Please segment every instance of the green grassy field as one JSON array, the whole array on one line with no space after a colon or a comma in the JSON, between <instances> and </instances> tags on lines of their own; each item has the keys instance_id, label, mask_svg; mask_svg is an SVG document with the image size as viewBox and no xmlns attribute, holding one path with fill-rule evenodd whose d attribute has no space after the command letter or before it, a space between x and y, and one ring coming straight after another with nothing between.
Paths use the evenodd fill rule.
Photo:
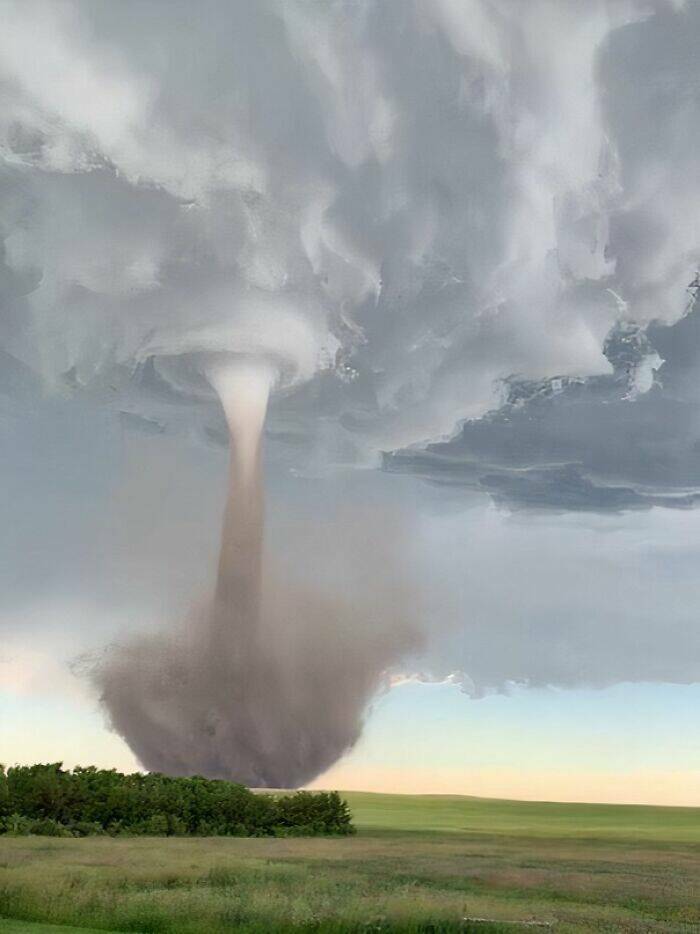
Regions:
<instances>
[{"instance_id":1,"label":"green grassy field","mask_svg":"<svg viewBox=\"0 0 700 934\"><path fill-rule=\"evenodd\" d=\"M553 929L558 932L700 932L700 809L684 809L527 803L444 796L396 796L347 793L359 832L356 837L339 839L141 838L0 838L0 919L0 934L69 934L63 924L90 930L208 934L212 932L352 931L497 932Z\"/></svg>"}]
</instances>

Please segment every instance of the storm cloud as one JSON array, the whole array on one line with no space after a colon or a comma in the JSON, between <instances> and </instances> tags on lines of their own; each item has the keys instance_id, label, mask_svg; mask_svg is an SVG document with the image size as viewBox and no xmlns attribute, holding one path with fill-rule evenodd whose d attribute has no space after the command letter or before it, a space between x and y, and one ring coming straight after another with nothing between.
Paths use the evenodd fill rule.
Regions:
<instances>
[{"instance_id":1,"label":"storm cloud","mask_svg":"<svg viewBox=\"0 0 700 934\"><path fill-rule=\"evenodd\" d=\"M504 383L505 402L500 408L479 419L467 421L450 441L385 455L384 466L387 471L412 472L436 482L486 491L499 503L515 508L601 511L619 511L651 507L692 508L700 501L700 393L697 377L700 361L700 309L694 306L674 325L652 324L643 329L627 323L616 326L605 342L604 351L613 372L588 378L554 377L538 381L511 378Z\"/></svg>"},{"instance_id":2,"label":"storm cloud","mask_svg":"<svg viewBox=\"0 0 700 934\"><path fill-rule=\"evenodd\" d=\"M186 611L195 595L211 593L226 474L227 423L201 362L231 356L264 361L275 373L265 431L268 501L263 594L299 705L291 712L305 718L314 697L303 658L320 643L331 681L339 681L344 657L359 689L326 710L344 738L293 769L300 781L354 743L370 698L398 672L442 679L456 670L474 696L517 683L566 685L697 678L695 546L679 555L675 536L695 542L700 486L699 311L686 290L699 265L700 3L657 0L331 0L170 0L0 0L0 386L1 490L14 541L2 542L3 628L32 600L86 601L71 626L91 650L114 643L102 687L116 724L149 763L187 771L186 752L133 730L128 687L143 661L154 707L159 684L181 685L183 659L196 658L198 610ZM170 633L167 652L152 649L163 629ZM298 613L284 615L285 595L293 596ZM231 764L202 756L221 775Z\"/></svg>"},{"instance_id":3,"label":"storm cloud","mask_svg":"<svg viewBox=\"0 0 700 934\"><path fill-rule=\"evenodd\" d=\"M2 347L54 392L83 393L111 407L128 425L222 436L219 407L188 380L186 355L200 351L248 349L281 341L296 373L295 392L272 398L270 430L297 440L296 466L305 469L377 464L378 452L446 438L463 419L479 417L497 406L502 379L600 375L609 370L602 343L620 316L640 324L678 319L700 249L692 218L700 187L694 158L696 64L692 40L698 29L698 6L626 0L529 4L525 17L510 2L248 3L207 1L198 16L189 2L157 3L5 2L0 65L2 164ZM664 131L648 136L658 113L664 113Z\"/></svg>"}]
</instances>

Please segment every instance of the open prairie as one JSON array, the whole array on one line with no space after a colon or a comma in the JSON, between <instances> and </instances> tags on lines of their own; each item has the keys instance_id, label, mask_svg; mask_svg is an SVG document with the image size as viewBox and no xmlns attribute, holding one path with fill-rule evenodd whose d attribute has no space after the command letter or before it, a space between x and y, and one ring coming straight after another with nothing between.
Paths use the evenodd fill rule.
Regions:
<instances>
[{"instance_id":1,"label":"open prairie","mask_svg":"<svg viewBox=\"0 0 700 934\"><path fill-rule=\"evenodd\" d=\"M0 838L0 915L1 934L63 934L65 925L91 930L196 934L207 932L356 931L512 931L542 928L563 932L692 932L700 927L700 809L515 802L446 796L411 796L347 793L359 834L350 838L247 839L237 838Z\"/></svg>"}]
</instances>

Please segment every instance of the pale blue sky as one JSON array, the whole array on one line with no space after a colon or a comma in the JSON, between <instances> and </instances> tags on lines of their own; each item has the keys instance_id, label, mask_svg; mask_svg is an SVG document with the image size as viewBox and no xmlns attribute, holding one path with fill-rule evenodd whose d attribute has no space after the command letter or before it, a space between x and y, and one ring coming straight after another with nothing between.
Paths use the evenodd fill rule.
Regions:
<instances>
[{"instance_id":1,"label":"pale blue sky","mask_svg":"<svg viewBox=\"0 0 700 934\"><path fill-rule=\"evenodd\" d=\"M700 805L700 730L696 713L700 704L700 686L625 684L602 690L514 689L511 693L472 701L454 685L405 683L375 701L362 739L350 754L313 784L317 787L339 786L348 789L503 796L558 800L585 800ZM78 693L72 698L56 696L35 686L27 696L5 692L0 697L3 713L0 723L0 745L7 763L62 759L69 765L91 762L103 766L134 770L138 765L122 740L105 730L102 716Z\"/></svg>"}]
</instances>

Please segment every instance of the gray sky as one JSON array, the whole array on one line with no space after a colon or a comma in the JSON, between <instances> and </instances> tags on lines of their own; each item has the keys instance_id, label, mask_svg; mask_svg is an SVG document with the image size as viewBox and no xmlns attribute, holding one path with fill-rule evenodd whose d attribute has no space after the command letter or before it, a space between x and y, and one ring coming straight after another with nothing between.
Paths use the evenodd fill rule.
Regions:
<instances>
[{"instance_id":1,"label":"gray sky","mask_svg":"<svg viewBox=\"0 0 700 934\"><path fill-rule=\"evenodd\" d=\"M13 646L42 637L69 655L179 614L209 584L216 552L226 456L223 419L216 401L191 375L192 354L221 351L269 355L284 372L284 389L273 398L267 431L268 549L293 578L313 577L344 599L381 572L382 560L357 545L373 539L402 566L407 596L420 611L425 650L400 664L436 679L459 669L468 693L502 690L510 681L568 686L632 681L694 681L698 678L697 592L699 457L698 312L683 318L699 257L700 4L641 0L404 0L213 2L0 0L0 491L6 532L0 539L1 628Z\"/></svg>"}]
</instances>

